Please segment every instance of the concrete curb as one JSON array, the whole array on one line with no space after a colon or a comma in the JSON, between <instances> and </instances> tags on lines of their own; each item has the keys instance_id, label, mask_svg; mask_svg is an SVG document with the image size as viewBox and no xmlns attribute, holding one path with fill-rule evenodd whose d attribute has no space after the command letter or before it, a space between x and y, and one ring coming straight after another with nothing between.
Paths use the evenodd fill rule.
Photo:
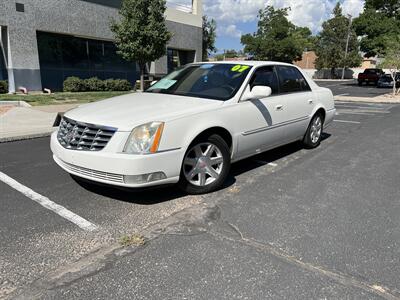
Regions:
<instances>
[{"instance_id":1,"label":"concrete curb","mask_svg":"<svg viewBox=\"0 0 400 300\"><path fill-rule=\"evenodd\" d=\"M4 100L6 101L0 101L0 106L3 105L11 106L22 107L33 107L30 104L24 101L10 101Z\"/></svg>"},{"instance_id":2,"label":"concrete curb","mask_svg":"<svg viewBox=\"0 0 400 300\"><path fill-rule=\"evenodd\" d=\"M384 97L377 97L371 98L359 97L339 96L334 96L334 100L337 101L357 102L379 103L386 104L400 104L400 99L392 99Z\"/></svg>"},{"instance_id":3,"label":"concrete curb","mask_svg":"<svg viewBox=\"0 0 400 300\"><path fill-rule=\"evenodd\" d=\"M10 137L0 138L0 144L3 143L13 142L27 140L39 138L48 137L54 132L52 131L48 132L46 132L33 134L25 135Z\"/></svg>"},{"instance_id":4,"label":"concrete curb","mask_svg":"<svg viewBox=\"0 0 400 300\"><path fill-rule=\"evenodd\" d=\"M342 79L344 80L340 79L313 79L313 81L318 82L318 81L333 82L344 82L355 81L355 79Z\"/></svg>"}]
</instances>

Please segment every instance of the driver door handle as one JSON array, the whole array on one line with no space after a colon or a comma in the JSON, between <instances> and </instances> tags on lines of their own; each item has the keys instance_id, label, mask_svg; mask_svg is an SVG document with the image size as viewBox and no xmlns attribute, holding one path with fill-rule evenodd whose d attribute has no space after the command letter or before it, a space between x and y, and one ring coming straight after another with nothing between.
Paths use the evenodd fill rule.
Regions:
<instances>
[{"instance_id":1,"label":"driver door handle","mask_svg":"<svg viewBox=\"0 0 400 300\"><path fill-rule=\"evenodd\" d=\"M279 104L281 105L278 105L274 108L278 111L282 111L283 109L283 105Z\"/></svg>"}]
</instances>

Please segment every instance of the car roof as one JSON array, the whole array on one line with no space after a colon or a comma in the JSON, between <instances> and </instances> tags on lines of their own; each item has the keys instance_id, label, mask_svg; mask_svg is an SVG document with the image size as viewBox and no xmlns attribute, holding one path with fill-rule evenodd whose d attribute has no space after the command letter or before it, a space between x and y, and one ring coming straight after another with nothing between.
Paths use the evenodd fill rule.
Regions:
<instances>
[{"instance_id":1,"label":"car roof","mask_svg":"<svg viewBox=\"0 0 400 300\"><path fill-rule=\"evenodd\" d=\"M237 64L253 66L257 66L274 65L279 65L294 66L293 64L283 63L284 62L268 61L259 61L243 60L235 61L231 60L233 61L221 61L209 62L205 62L193 63L196 64Z\"/></svg>"}]
</instances>

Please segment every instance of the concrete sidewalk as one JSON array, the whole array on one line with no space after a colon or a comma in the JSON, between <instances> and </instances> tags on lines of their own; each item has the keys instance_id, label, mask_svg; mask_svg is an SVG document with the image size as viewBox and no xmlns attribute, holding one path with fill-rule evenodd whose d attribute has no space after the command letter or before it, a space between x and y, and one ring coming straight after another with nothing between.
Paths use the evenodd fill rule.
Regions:
<instances>
[{"instance_id":1,"label":"concrete sidewalk","mask_svg":"<svg viewBox=\"0 0 400 300\"><path fill-rule=\"evenodd\" d=\"M53 125L57 113L66 111L76 107L80 104L66 104L64 105L53 105L33 107L7 107L0 116L0 142L12 141L32 138L50 135L54 130Z\"/></svg>"}]
</instances>

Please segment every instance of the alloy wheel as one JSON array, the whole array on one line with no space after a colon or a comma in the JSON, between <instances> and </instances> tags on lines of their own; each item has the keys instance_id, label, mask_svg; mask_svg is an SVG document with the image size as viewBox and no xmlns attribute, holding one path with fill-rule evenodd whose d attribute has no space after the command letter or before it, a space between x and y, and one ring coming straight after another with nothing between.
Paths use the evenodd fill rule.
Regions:
<instances>
[{"instance_id":1,"label":"alloy wheel","mask_svg":"<svg viewBox=\"0 0 400 300\"><path fill-rule=\"evenodd\" d=\"M197 144L188 151L184 159L183 166L183 170L185 178L192 184L196 186L206 186L211 184L219 178L221 174L223 169L224 161L222 153L220 149L215 145L209 142Z\"/></svg>"},{"instance_id":2,"label":"alloy wheel","mask_svg":"<svg viewBox=\"0 0 400 300\"><path fill-rule=\"evenodd\" d=\"M322 131L322 121L320 116L317 116L313 121L311 125L310 136L312 143L314 144L318 142L320 138Z\"/></svg>"}]
</instances>

